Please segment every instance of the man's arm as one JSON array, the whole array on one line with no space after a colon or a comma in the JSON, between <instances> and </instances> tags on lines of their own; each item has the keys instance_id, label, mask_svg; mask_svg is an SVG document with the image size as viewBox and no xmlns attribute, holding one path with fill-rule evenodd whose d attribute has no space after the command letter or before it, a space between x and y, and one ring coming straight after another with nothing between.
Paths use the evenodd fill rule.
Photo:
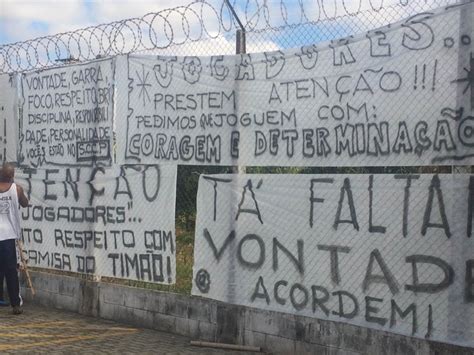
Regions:
<instances>
[{"instance_id":1,"label":"man's arm","mask_svg":"<svg viewBox=\"0 0 474 355\"><path fill-rule=\"evenodd\" d=\"M23 189L22 186L18 185L17 184L17 188L19 203L21 207L27 207L29 203L28 199L25 194Z\"/></svg>"}]
</instances>

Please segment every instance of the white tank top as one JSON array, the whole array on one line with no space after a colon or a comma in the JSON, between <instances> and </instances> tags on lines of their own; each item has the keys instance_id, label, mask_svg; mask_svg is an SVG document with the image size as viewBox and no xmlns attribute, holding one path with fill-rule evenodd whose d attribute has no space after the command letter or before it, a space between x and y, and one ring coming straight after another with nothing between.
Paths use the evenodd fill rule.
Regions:
<instances>
[{"instance_id":1,"label":"white tank top","mask_svg":"<svg viewBox=\"0 0 474 355\"><path fill-rule=\"evenodd\" d=\"M11 239L19 239L20 235L20 219L19 204L16 184L12 182L12 184L8 191L0 193L0 241Z\"/></svg>"}]
</instances>

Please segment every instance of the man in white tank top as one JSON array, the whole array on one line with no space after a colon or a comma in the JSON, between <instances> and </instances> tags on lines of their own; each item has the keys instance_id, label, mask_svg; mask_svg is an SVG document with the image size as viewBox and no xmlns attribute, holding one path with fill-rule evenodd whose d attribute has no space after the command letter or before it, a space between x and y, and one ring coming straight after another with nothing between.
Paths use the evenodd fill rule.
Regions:
<instances>
[{"instance_id":1,"label":"man in white tank top","mask_svg":"<svg viewBox=\"0 0 474 355\"><path fill-rule=\"evenodd\" d=\"M10 302L13 309L13 314L22 314L21 301L19 294L19 284L17 268L16 240L20 238L20 216L19 207L27 207L29 202L22 187L14 183L14 166L10 164L4 164L0 170L0 272L5 275Z\"/></svg>"}]
</instances>

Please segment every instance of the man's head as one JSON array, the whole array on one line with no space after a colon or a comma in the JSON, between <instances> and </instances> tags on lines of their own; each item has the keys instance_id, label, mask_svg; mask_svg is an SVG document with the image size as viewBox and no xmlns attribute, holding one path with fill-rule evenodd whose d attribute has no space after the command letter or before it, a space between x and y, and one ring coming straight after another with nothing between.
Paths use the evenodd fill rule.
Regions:
<instances>
[{"instance_id":1,"label":"man's head","mask_svg":"<svg viewBox=\"0 0 474 355\"><path fill-rule=\"evenodd\" d=\"M14 165L13 165L9 163L4 163L0 169L0 182L9 182L7 183L13 182L15 173L15 170Z\"/></svg>"}]
</instances>

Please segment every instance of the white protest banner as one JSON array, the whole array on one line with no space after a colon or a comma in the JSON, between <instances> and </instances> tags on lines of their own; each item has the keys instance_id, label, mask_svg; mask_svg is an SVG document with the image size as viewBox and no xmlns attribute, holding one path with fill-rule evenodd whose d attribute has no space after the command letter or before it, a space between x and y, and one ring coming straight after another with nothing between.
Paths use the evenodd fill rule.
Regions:
<instances>
[{"instance_id":1,"label":"white protest banner","mask_svg":"<svg viewBox=\"0 0 474 355\"><path fill-rule=\"evenodd\" d=\"M8 75L0 75L0 163L5 161L12 162L16 161L17 159L16 147L18 134L17 135L18 127L18 98L16 80L16 75Z\"/></svg>"},{"instance_id":2,"label":"white protest banner","mask_svg":"<svg viewBox=\"0 0 474 355\"><path fill-rule=\"evenodd\" d=\"M472 233L474 202L474 175L301 175L203 175L199 181L192 294L240 305L348 323L390 332L474 347L474 240Z\"/></svg>"},{"instance_id":3,"label":"white protest banner","mask_svg":"<svg viewBox=\"0 0 474 355\"><path fill-rule=\"evenodd\" d=\"M387 166L441 164L472 164L474 140L473 130L472 73L474 69L471 40L474 36L468 24L472 16L474 4L441 8L434 13L422 13L396 24L355 37L283 51L232 56L197 57L170 57L129 55L118 76L120 86L117 113L127 121L118 127L120 142L118 157L126 162L159 163L279 166Z\"/></svg>"},{"instance_id":4,"label":"white protest banner","mask_svg":"<svg viewBox=\"0 0 474 355\"><path fill-rule=\"evenodd\" d=\"M113 140L114 86L114 60L108 59L24 74L22 78L22 95L23 99L22 110L20 146L20 164L37 167L52 166L91 166L95 165L110 166L112 159Z\"/></svg>"},{"instance_id":5,"label":"white protest banner","mask_svg":"<svg viewBox=\"0 0 474 355\"><path fill-rule=\"evenodd\" d=\"M27 169L19 175L19 183L24 186L30 198L30 205L21 211L22 221L22 239L29 266L143 281L168 284L175 283L175 202L176 168L171 166L165 167L154 165L141 165L106 168L101 167L91 168Z\"/></svg>"}]
</instances>

